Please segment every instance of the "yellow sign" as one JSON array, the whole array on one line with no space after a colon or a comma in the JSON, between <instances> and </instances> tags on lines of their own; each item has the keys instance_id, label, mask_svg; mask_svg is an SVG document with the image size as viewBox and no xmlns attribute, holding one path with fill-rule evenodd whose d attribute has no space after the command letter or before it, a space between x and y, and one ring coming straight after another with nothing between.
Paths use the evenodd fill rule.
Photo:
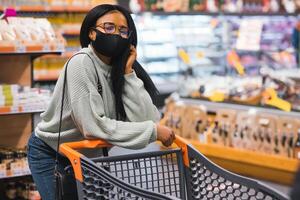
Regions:
<instances>
[{"instance_id":1,"label":"yellow sign","mask_svg":"<svg viewBox=\"0 0 300 200\"><path fill-rule=\"evenodd\" d=\"M243 75L245 74L245 70L243 65L242 64L238 55L235 51L230 51L227 55L227 59L228 63L234 67L238 73L239 75Z\"/></svg>"},{"instance_id":2,"label":"yellow sign","mask_svg":"<svg viewBox=\"0 0 300 200\"><path fill-rule=\"evenodd\" d=\"M264 96L265 104L268 105L273 106L280 109L288 112L291 111L291 103L282 99L278 98L277 92L272 88L267 88L264 93L263 96Z\"/></svg>"},{"instance_id":3,"label":"yellow sign","mask_svg":"<svg viewBox=\"0 0 300 200\"><path fill-rule=\"evenodd\" d=\"M189 63L190 65L190 58L187 52L183 49L179 49L178 53L180 58L181 58L184 63L188 65Z\"/></svg>"},{"instance_id":4,"label":"yellow sign","mask_svg":"<svg viewBox=\"0 0 300 200\"><path fill-rule=\"evenodd\" d=\"M214 91L211 96L207 97L212 101L215 102L221 102L225 100L225 94L219 91Z\"/></svg>"}]
</instances>

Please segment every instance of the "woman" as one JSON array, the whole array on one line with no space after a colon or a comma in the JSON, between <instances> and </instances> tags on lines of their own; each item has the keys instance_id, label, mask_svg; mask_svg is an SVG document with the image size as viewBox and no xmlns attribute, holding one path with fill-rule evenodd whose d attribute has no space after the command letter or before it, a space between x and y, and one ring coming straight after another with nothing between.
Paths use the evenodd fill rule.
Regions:
<instances>
[{"instance_id":1,"label":"woman","mask_svg":"<svg viewBox=\"0 0 300 200\"><path fill-rule=\"evenodd\" d=\"M99 5L91 10L86 16L81 26L80 37L82 49L79 54L72 57L68 62L62 120L60 143L82 140L86 138L101 138L114 145L135 149L142 148L157 139L167 146L171 145L175 137L172 131L168 128L158 124L159 116L158 109L152 104L158 92L148 75L136 61L136 55L137 35L134 23L128 11L119 6L109 5ZM62 94L65 70L58 79L49 107L41 116L42 120L37 126L28 143L28 159L33 178L41 195L43 200L53 200L55 194L54 175L56 148L58 141L58 135ZM70 163L61 155L58 169L61 170ZM102 91L97 90L100 83Z\"/></svg>"}]
</instances>

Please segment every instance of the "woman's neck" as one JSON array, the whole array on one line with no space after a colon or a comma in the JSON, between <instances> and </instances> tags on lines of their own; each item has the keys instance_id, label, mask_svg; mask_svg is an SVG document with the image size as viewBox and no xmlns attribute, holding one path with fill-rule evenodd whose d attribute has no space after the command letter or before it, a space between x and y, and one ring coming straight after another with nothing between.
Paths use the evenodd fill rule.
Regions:
<instances>
[{"instance_id":1,"label":"woman's neck","mask_svg":"<svg viewBox=\"0 0 300 200\"><path fill-rule=\"evenodd\" d=\"M95 53L101 61L103 61L105 64L109 65L110 64L111 58L103 55L99 53L93 48L93 49Z\"/></svg>"}]
</instances>

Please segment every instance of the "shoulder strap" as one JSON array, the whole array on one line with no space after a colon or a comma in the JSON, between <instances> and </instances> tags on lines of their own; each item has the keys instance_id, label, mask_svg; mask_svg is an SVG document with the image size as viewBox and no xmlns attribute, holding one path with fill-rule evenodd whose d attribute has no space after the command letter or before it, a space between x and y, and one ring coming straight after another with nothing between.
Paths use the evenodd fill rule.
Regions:
<instances>
[{"instance_id":1,"label":"shoulder strap","mask_svg":"<svg viewBox=\"0 0 300 200\"><path fill-rule=\"evenodd\" d=\"M84 52L78 52L68 59L68 60L65 67L64 74L63 89L61 101L60 117L59 122L58 139L57 144L56 159L55 161L56 165L55 167L59 166L58 165L59 159L58 161L59 151L60 139L61 131L62 121L63 109L63 105L65 93L65 87L67 79L67 68L69 63L72 58L78 55L83 54L87 55L91 60L93 64L96 73L97 79L97 89L100 95L102 96L102 87L98 73L96 67L94 60L92 59L90 55Z\"/></svg>"}]
</instances>

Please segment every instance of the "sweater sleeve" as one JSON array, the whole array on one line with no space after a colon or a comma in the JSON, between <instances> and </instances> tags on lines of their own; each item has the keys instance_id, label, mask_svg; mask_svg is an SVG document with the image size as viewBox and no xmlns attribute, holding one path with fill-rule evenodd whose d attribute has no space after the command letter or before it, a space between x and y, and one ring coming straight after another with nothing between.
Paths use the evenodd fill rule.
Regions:
<instances>
[{"instance_id":1,"label":"sweater sleeve","mask_svg":"<svg viewBox=\"0 0 300 200\"><path fill-rule=\"evenodd\" d=\"M86 58L76 58L71 61L69 65L67 81L68 85L67 85L69 97L71 101L71 107L72 111L71 115L77 127L86 138L100 138L105 140L114 145L115 145L127 148L137 149L145 147L148 144L156 140L156 126L154 122L149 120L142 122L128 122L118 121L105 116L104 108L104 104L101 96L98 92L96 86L96 76L91 61L86 60Z\"/></svg>"},{"instance_id":2,"label":"sweater sleeve","mask_svg":"<svg viewBox=\"0 0 300 200\"><path fill-rule=\"evenodd\" d=\"M154 104L153 103L151 98L149 94L144 87L144 85L142 81L137 76L135 72L131 72L133 73L127 74L125 75L125 79L124 92L123 97L124 107L128 120L131 121L138 122L150 120L154 122L158 122L160 119L160 114L158 110Z\"/></svg>"}]
</instances>

